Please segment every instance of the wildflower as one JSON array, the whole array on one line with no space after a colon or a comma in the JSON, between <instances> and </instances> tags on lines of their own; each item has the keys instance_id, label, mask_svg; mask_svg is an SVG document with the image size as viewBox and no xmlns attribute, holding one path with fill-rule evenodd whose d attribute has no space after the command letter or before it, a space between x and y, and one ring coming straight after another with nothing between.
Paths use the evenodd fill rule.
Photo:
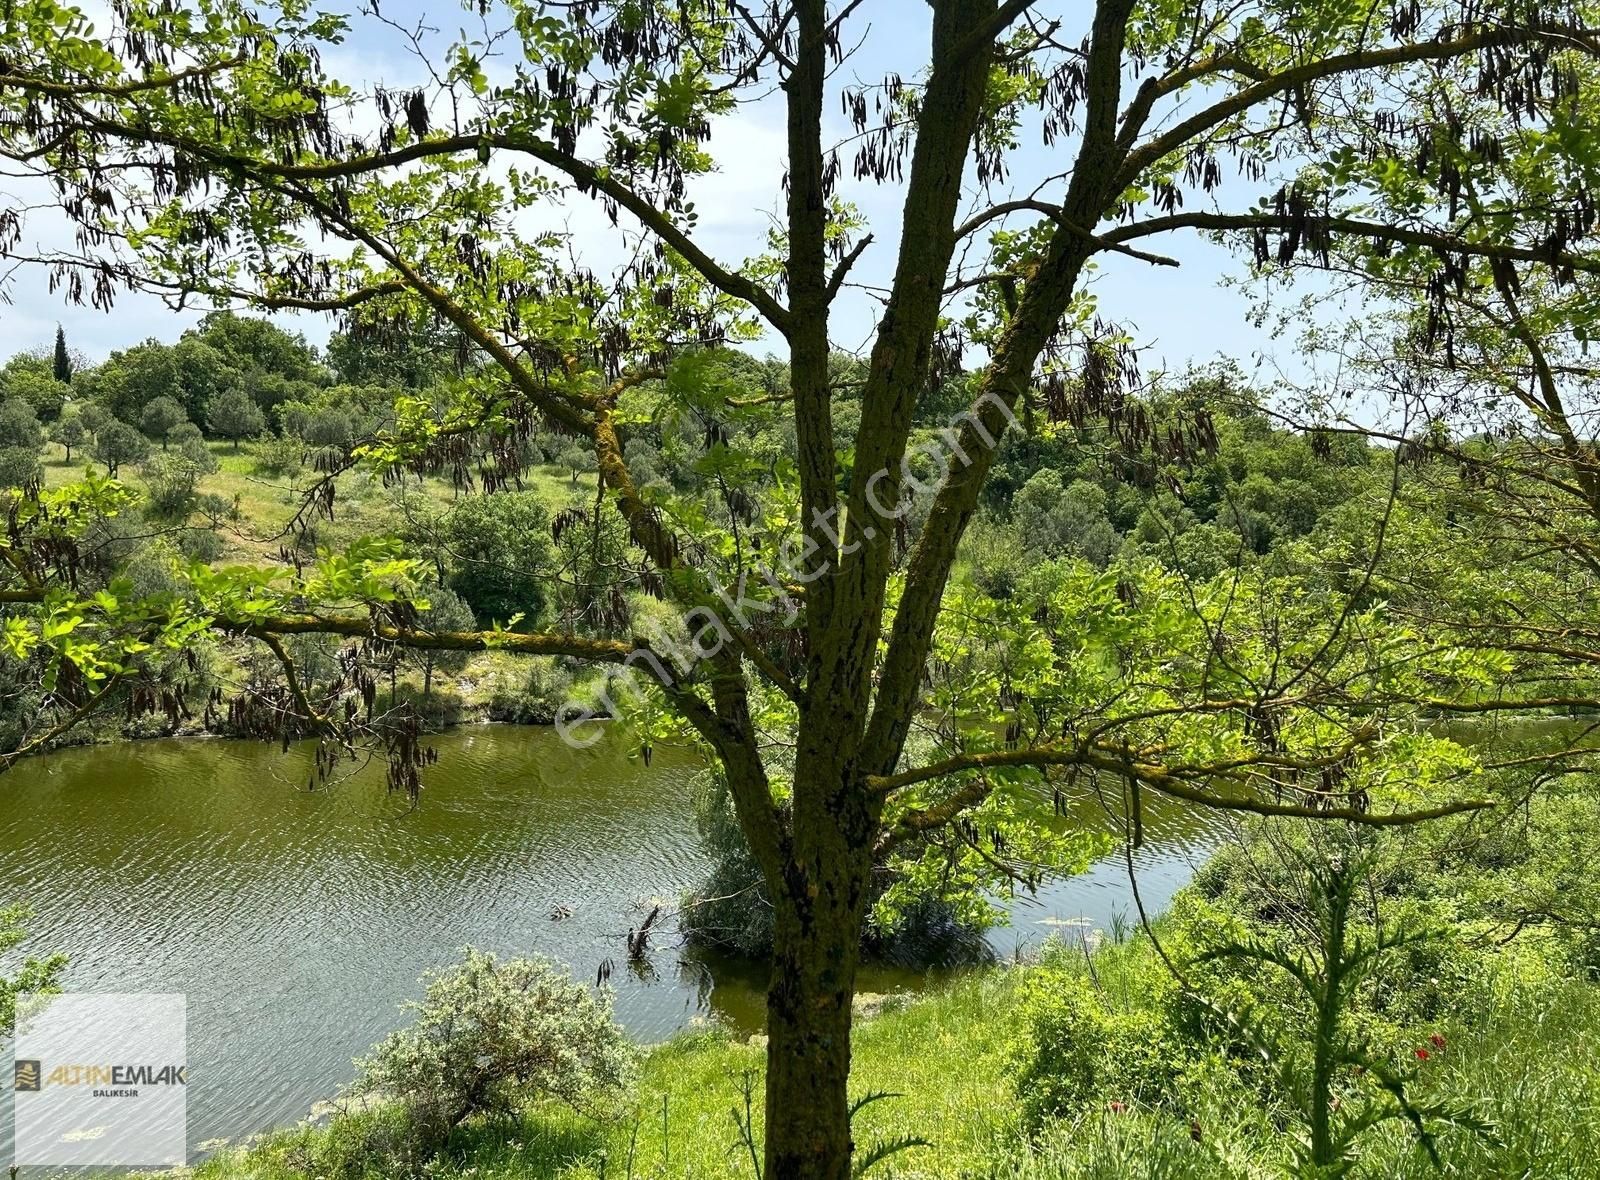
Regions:
<instances>
[{"instance_id":1,"label":"wildflower","mask_svg":"<svg viewBox=\"0 0 1600 1180\"><path fill-rule=\"evenodd\" d=\"M1415 1051L1416 1058L1420 1061L1428 1061L1431 1055L1427 1049L1419 1047Z\"/></svg>"},{"instance_id":2,"label":"wildflower","mask_svg":"<svg viewBox=\"0 0 1600 1180\"><path fill-rule=\"evenodd\" d=\"M1118 1100L1110 1101L1109 1107L1110 1111L1118 1114L1126 1112L1128 1108L1125 1102Z\"/></svg>"},{"instance_id":3,"label":"wildflower","mask_svg":"<svg viewBox=\"0 0 1600 1180\"><path fill-rule=\"evenodd\" d=\"M1446 1038L1441 1034L1436 1032L1430 1035L1429 1040L1436 1050L1443 1050L1446 1045Z\"/></svg>"}]
</instances>

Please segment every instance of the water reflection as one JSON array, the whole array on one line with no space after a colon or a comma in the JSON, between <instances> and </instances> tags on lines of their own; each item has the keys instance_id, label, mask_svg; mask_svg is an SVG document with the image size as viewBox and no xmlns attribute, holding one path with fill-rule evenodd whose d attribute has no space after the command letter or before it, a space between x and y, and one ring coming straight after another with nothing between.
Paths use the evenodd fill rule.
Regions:
<instances>
[{"instance_id":1,"label":"water reflection","mask_svg":"<svg viewBox=\"0 0 1600 1180\"><path fill-rule=\"evenodd\" d=\"M658 902L674 900L706 867L692 819L692 760L663 749L647 770L611 742L576 752L542 729L484 727L448 734L419 808L386 794L373 767L332 790L307 792L305 751L282 757L274 747L226 741L163 741L74 750L20 765L6 777L0 821L0 901L24 900L38 911L28 947L69 953L68 987L82 991L182 991L190 999L190 1143L239 1136L296 1120L350 1077L350 1059L402 1021L396 1005L415 994L415 978L470 943L501 954L542 952L591 980L609 962L619 1017L641 1041L657 1041L696 1021L719 1020L745 1032L760 1027L763 973L758 966L706 954L678 959L664 935L649 972L629 972L625 936ZM1008 905L1013 924L990 933L991 950L1005 959L1080 921L1103 928L1132 908L1120 855ZM1216 836L1206 814L1156 801L1137 862L1144 903L1158 910L1188 877ZM940 974L875 966L863 973L862 990L885 992L918 988ZM1108 824L1099 802L1085 799L1073 822Z\"/></svg>"}]
</instances>

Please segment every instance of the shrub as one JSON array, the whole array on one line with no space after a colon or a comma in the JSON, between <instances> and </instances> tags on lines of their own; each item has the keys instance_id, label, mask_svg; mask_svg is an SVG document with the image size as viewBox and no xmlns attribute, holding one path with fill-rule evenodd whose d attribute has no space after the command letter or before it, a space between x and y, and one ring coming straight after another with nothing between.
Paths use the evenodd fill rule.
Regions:
<instances>
[{"instance_id":1,"label":"shrub","mask_svg":"<svg viewBox=\"0 0 1600 1180\"><path fill-rule=\"evenodd\" d=\"M391 1106L342 1112L325 1128L303 1126L277 1135L250 1153L280 1163L285 1174L296 1177L316 1177L320 1180L392 1180L397 1177L420 1177L429 1175L430 1156L403 1110Z\"/></svg>"},{"instance_id":2,"label":"shrub","mask_svg":"<svg viewBox=\"0 0 1600 1180\"><path fill-rule=\"evenodd\" d=\"M409 1006L418 1014L415 1024L386 1038L359 1065L355 1096L380 1095L401 1105L421 1141L432 1150L442 1147L456 1126L476 1115L504 1116L516 1112L528 1099L555 1098L588 1115L603 1115L624 1095L634 1078L635 1054L612 1017L609 993L595 994L544 960L523 958L499 962L492 956L469 948L462 963L427 978L424 1000Z\"/></svg>"},{"instance_id":3,"label":"shrub","mask_svg":"<svg viewBox=\"0 0 1600 1180\"><path fill-rule=\"evenodd\" d=\"M1038 564L1027 553L1018 529L994 524L986 519L975 522L966 542L973 580L986 593L996 598L1010 599L1028 571Z\"/></svg>"},{"instance_id":4,"label":"shrub","mask_svg":"<svg viewBox=\"0 0 1600 1180\"><path fill-rule=\"evenodd\" d=\"M30 447L0 446L0 488L38 489L43 479L43 469L38 452Z\"/></svg>"},{"instance_id":5,"label":"shrub","mask_svg":"<svg viewBox=\"0 0 1600 1180\"><path fill-rule=\"evenodd\" d=\"M1173 1023L1177 985L1152 956L1123 956L1116 963L1097 955L1101 973L1113 972L1138 995L1121 1005L1112 998L1121 989L1108 985L1105 992L1068 957L1080 953L1063 947L1047 955L1027 976L1022 991L1020 1034L1011 1051L1025 1127L1036 1132L1052 1119L1080 1115L1090 1108L1114 1103L1154 1108L1177 1108L1181 1084L1195 1064L1191 1044Z\"/></svg>"},{"instance_id":6,"label":"shrub","mask_svg":"<svg viewBox=\"0 0 1600 1180\"><path fill-rule=\"evenodd\" d=\"M93 520L85 529L80 545L85 570L97 585L104 586L120 575L127 564L147 543L149 527L133 514L122 514Z\"/></svg>"},{"instance_id":7,"label":"shrub","mask_svg":"<svg viewBox=\"0 0 1600 1180\"><path fill-rule=\"evenodd\" d=\"M185 423L173 432L172 439L177 445L178 451L200 476L214 473L219 470L220 464L203 438L199 430L190 423ZM185 426L192 433L184 434Z\"/></svg>"},{"instance_id":8,"label":"shrub","mask_svg":"<svg viewBox=\"0 0 1600 1180\"><path fill-rule=\"evenodd\" d=\"M332 447L342 450L349 445L355 433L355 425L350 415L342 410L330 409L316 412L307 419L302 434L307 441L316 447Z\"/></svg>"},{"instance_id":9,"label":"shrub","mask_svg":"<svg viewBox=\"0 0 1600 1180\"><path fill-rule=\"evenodd\" d=\"M281 436L266 436L257 445L255 456L255 468L259 474L275 477L291 476L299 473L306 463L307 449L304 440L294 435Z\"/></svg>"},{"instance_id":10,"label":"shrub","mask_svg":"<svg viewBox=\"0 0 1600 1180\"><path fill-rule=\"evenodd\" d=\"M135 599L177 594L179 586L174 567L176 550L166 537L150 540L141 539L124 564L122 573L127 589Z\"/></svg>"},{"instance_id":11,"label":"shrub","mask_svg":"<svg viewBox=\"0 0 1600 1180\"><path fill-rule=\"evenodd\" d=\"M1134 1009L1112 1013L1106 1021L1098 1077L1101 1088L1113 1099L1153 1107L1165 1107L1176 1104L1180 1083L1189 1065L1186 1052L1165 1012L1148 1009Z\"/></svg>"},{"instance_id":12,"label":"shrub","mask_svg":"<svg viewBox=\"0 0 1600 1180\"><path fill-rule=\"evenodd\" d=\"M301 401L291 399L279 403L274 409L280 434L305 438L310 423L316 411L311 405Z\"/></svg>"},{"instance_id":13,"label":"shrub","mask_svg":"<svg viewBox=\"0 0 1600 1180\"><path fill-rule=\"evenodd\" d=\"M572 674L553 659L534 658L526 661L525 666L495 677L489 697L488 714L491 720L521 724L552 724L560 707L572 698L576 681Z\"/></svg>"},{"instance_id":14,"label":"shrub","mask_svg":"<svg viewBox=\"0 0 1600 1180\"><path fill-rule=\"evenodd\" d=\"M1079 1112L1096 1094L1101 1053L1106 1034L1107 1014L1099 998L1084 979L1042 966L1029 975L1023 987L1021 1037L1013 1049L1017 1090L1022 1106L1024 1124L1035 1131L1050 1119Z\"/></svg>"},{"instance_id":15,"label":"shrub","mask_svg":"<svg viewBox=\"0 0 1600 1180\"><path fill-rule=\"evenodd\" d=\"M187 518L195 505L197 486L201 473L184 452L162 451L151 457L144 466L147 485L147 515L159 520L180 521Z\"/></svg>"},{"instance_id":16,"label":"shrub","mask_svg":"<svg viewBox=\"0 0 1600 1180\"><path fill-rule=\"evenodd\" d=\"M63 956L54 955L41 958L28 956L11 976L0 976L0 1038L9 1034L14 1026L16 996L20 994L54 992L66 962ZM24 906L10 905L0 908L0 955L10 951L25 940L24 924L32 916Z\"/></svg>"},{"instance_id":17,"label":"shrub","mask_svg":"<svg viewBox=\"0 0 1600 1180\"><path fill-rule=\"evenodd\" d=\"M183 530L178 536L177 543L179 551L187 560L208 563L216 561L221 557L224 550L223 538L209 528L192 528Z\"/></svg>"}]
</instances>

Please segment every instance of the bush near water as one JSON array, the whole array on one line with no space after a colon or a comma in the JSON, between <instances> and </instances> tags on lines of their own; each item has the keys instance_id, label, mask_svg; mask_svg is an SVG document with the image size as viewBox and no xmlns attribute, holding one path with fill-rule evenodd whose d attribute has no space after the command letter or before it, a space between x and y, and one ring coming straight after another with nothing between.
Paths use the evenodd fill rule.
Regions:
<instances>
[{"instance_id":1,"label":"bush near water","mask_svg":"<svg viewBox=\"0 0 1600 1180\"><path fill-rule=\"evenodd\" d=\"M1600 974L1591 931L1581 925L1527 928L1508 939L1498 915L1535 881L1564 871L1549 857L1565 821L1551 805L1535 805L1526 831L1469 839L1465 824L1417 834L1329 839L1264 822L1211 860L1149 932L1122 923L1094 948L1053 942L1023 965L975 969L925 996L890 1005L858 1025L853 1043L861 1096L885 1095L860 1107L854 1132L860 1151L927 1140L886 1154L870 1171L882 1177L1017 1180L1230 1180L1237 1177L1518 1177L1576 1180L1600 1176L1595 1060L1600 1060ZM618 1035L587 987L555 981L548 968L502 964L474 955L429 985L422 1022L378 1049L380 1091L434 1093L453 1050L414 1070L415 1046L451 1026L469 1060L496 1069L495 1100L418 1152L418 1111L405 1100L340 1115L331 1125L281 1132L248 1149L221 1153L195 1170L205 1180L421 1176L591 1180L607 1177L737 1178L753 1176L746 1136L760 1121L760 1047L711 1028L645 1051L632 1079ZM1306 872L1330 857L1355 868L1345 950L1389 946L1338 1007L1335 1036L1345 1047L1361 1041L1372 1068L1340 1067L1332 1082L1332 1113L1366 1111L1333 1165L1312 1165L1306 1106L1314 1009L1290 972L1218 950L1253 946L1314 964L1328 898ZM491 1024L508 1043L539 1028L575 1059L607 1063L566 1073L553 1094L549 1075L516 1082L519 1058L480 1039ZM547 990L502 986L512 978L539 980ZM577 1092L611 1105L603 1111L572 1100ZM480 993L484 973L512 973ZM1279 1036L1247 1034L1270 1023Z\"/></svg>"}]
</instances>

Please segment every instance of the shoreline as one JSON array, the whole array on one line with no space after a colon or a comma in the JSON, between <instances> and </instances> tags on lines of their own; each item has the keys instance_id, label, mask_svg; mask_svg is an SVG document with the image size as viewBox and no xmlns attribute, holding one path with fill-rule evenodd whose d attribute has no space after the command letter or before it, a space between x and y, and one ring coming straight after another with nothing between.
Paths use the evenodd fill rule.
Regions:
<instances>
[{"instance_id":1,"label":"shoreline","mask_svg":"<svg viewBox=\"0 0 1600 1180\"><path fill-rule=\"evenodd\" d=\"M86 733L64 737L48 747L28 755L27 762L68 750L105 747L168 740L197 741L231 741L274 744L280 740L211 730L196 722L183 724L174 729L156 732ZM489 705L478 705L468 714L427 725L423 730L424 738L445 734L458 729L497 726L520 728L553 729L556 722L540 718L524 720L489 715ZM603 713L588 718L586 722L612 722L617 720ZM292 739L296 742L316 740L306 737Z\"/></svg>"},{"instance_id":2,"label":"shoreline","mask_svg":"<svg viewBox=\"0 0 1600 1180\"><path fill-rule=\"evenodd\" d=\"M272 742L278 740L211 730L195 719L167 731L100 733L83 731L70 735L27 757L29 761L64 750L164 740L226 740L246 742ZM480 701L464 705L447 719L425 718L424 737L439 735L461 728L496 726L551 729L556 727L554 716L535 715L525 719L496 715L492 703ZM1436 727L1489 728L1535 724L1574 724L1600 717L1600 713L1546 712L1498 713L1493 719L1442 712L1424 714L1421 719ZM590 722L612 722L618 719L598 711L586 720ZM297 741L315 740L309 737L293 739Z\"/></svg>"}]
</instances>

